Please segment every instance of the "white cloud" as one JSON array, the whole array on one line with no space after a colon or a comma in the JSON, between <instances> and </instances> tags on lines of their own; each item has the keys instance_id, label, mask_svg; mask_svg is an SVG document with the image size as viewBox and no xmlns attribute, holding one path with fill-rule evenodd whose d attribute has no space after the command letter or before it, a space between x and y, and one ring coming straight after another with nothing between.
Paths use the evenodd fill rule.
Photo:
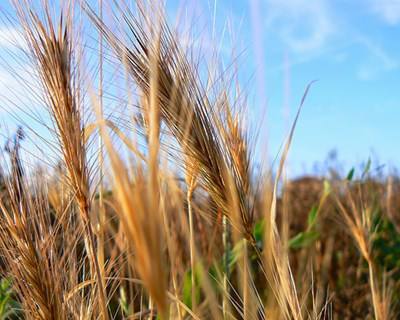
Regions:
<instances>
[{"instance_id":1,"label":"white cloud","mask_svg":"<svg viewBox=\"0 0 400 320\"><path fill-rule=\"evenodd\" d=\"M382 67L387 70L391 70L397 67L398 66L398 62L392 58L387 54L385 50L376 43L373 42L367 38L359 38L358 41L367 48L370 53L378 59Z\"/></svg>"},{"instance_id":2,"label":"white cloud","mask_svg":"<svg viewBox=\"0 0 400 320\"><path fill-rule=\"evenodd\" d=\"M277 30L278 34L290 49L299 52L307 52L320 49L325 45L329 37L333 34L335 30L331 15L326 1L322 0L313 1L307 0L267 0L266 13L267 11L267 22L271 30Z\"/></svg>"},{"instance_id":3,"label":"white cloud","mask_svg":"<svg viewBox=\"0 0 400 320\"><path fill-rule=\"evenodd\" d=\"M24 38L20 29L13 27L4 26L0 26L0 48L2 49L6 49L10 50L19 48L26 49L28 46Z\"/></svg>"},{"instance_id":4,"label":"white cloud","mask_svg":"<svg viewBox=\"0 0 400 320\"><path fill-rule=\"evenodd\" d=\"M0 98L1 102L0 109L0 113L6 111L14 111L17 107L21 108L25 108L29 107L34 109L39 102L36 95L40 94L40 89L39 82L33 70L29 65L8 67L0 65Z\"/></svg>"},{"instance_id":5,"label":"white cloud","mask_svg":"<svg viewBox=\"0 0 400 320\"><path fill-rule=\"evenodd\" d=\"M369 55L369 60L362 63L357 72L357 75L360 80L371 80L375 78L379 73L391 71L396 69L400 66L399 61L390 56L378 43L374 42L368 38L364 36L359 36L356 40L359 44L366 48Z\"/></svg>"},{"instance_id":6,"label":"white cloud","mask_svg":"<svg viewBox=\"0 0 400 320\"><path fill-rule=\"evenodd\" d=\"M29 86L32 87L37 81L33 76L33 71L22 51L28 50L28 46L20 29L12 26L0 25L0 97L1 103L0 108L0 112L15 110L16 106L12 103L18 104L19 106L28 105L33 101L33 96L29 91Z\"/></svg>"},{"instance_id":7,"label":"white cloud","mask_svg":"<svg viewBox=\"0 0 400 320\"><path fill-rule=\"evenodd\" d=\"M379 16L383 21L390 25L396 25L400 23L400 0L370 0L370 3L372 11L373 12Z\"/></svg>"}]
</instances>

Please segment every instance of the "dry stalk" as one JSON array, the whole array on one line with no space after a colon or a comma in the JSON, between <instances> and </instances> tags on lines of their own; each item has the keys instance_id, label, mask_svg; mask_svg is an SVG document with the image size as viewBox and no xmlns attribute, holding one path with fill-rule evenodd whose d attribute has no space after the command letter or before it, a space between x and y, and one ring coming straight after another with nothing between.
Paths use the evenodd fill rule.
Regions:
<instances>
[{"instance_id":1,"label":"dry stalk","mask_svg":"<svg viewBox=\"0 0 400 320\"><path fill-rule=\"evenodd\" d=\"M60 14L58 25L54 24L48 7L44 6L45 17L43 22L33 10L25 11L29 6L24 0L14 2L24 31L24 35L29 46L31 55L38 71L45 95L45 100L55 125L57 136L61 149L65 166L68 174L68 183L74 194L80 216L85 229L86 241L88 248L88 253L91 263L94 267L93 273L97 280L99 305L103 319L108 319L107 302L106 293L103 284L102 274L96 254L95 236L90 219L91 201L89 175L86 159L85 130L82 120L82 101L79 75L74 64L74 45L72 37L73 29L71 8L67 9Z\"/></svg>"}]
</instances>

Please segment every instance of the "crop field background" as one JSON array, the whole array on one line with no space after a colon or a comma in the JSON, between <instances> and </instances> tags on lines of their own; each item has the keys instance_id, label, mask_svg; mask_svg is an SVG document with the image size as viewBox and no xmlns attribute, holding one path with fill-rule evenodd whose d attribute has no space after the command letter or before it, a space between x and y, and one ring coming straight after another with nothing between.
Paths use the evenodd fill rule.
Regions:
<instances>
[{"instance_id":1,"label":"crop field background","mask_svg":"<svg viewBox=\"0 0 400 320\"><path fill-rule=\"evenodd\" d=\"M336 2L292 0L187 1L47 0L12 0L1 5L0 24L0 287L0 319L255 319L398 319L400 313L400 177L395 168L399 156L396 123L400 112L393 111L400 101L397 91L400 62L380 46L395 34L400 20L400 3L396 1L369 2L373 12L359 11L354 21L377 14L391 26L379 29L372 21L365 30L377 43L348 27L344 18L335 23L350 32L343 36L328 17ZM360 45L376 60L367 60L358 71L358 80L348 78L346 73L366 57L352 47ZM341 37L347 40L345 53L333 49ZM337 8L353 10L363 7L338 1ZM314 108L316 104L340 104L344 108ZM358 102L363 108L358 114L347 105ZM381 99L380 111L370 106ZM319 61L316 68L307 68L312 61ZM329 39L334 45L322 47ZM283 41L288 49L279 51ZM376 36L378 29L387 36Z\"/></svg>"}]
</instances>

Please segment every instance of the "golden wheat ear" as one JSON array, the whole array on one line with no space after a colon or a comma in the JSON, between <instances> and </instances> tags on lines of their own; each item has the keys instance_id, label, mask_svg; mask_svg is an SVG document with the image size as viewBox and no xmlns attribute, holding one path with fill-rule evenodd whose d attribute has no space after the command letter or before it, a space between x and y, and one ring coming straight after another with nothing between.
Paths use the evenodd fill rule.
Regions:
<instances>
[{"instance_id":1,"label":"golden wheat ear","mask_svg":"<svg viewBox=\"0 0 400 320\"><path fill-rule=\"evenodd\" d=\"M55 23L47 3L43 3L43 20L38 13L26 6L26 1L15 1L15 6L22 26L25 39L29 47L29 52L40 78L45 98L44 100L54 123L56 136L60 146L64 165L67 171L68 185L72 190L81 220L84 227L88 254L98 289L99 305L100 313L104 319L108 319L107 300L100 267L95 250L95 238L90 217L91 206L90 175L86 157L85 128L82 117L82 85L79 73L79 62L75 56L77 49L73 40L73 33L77 31L73 29L73 12L70 6L61 11L59 19Z\"/></svg>"},{"instance_id":2,"label":"golden wheat ear","mask_svg":"<svg viewBox=\"0 0 400 320\"><path fill-rule=\"evenodd\" d=\"M230 199L231 187L226 180L227 175L231 176L234 183L234 194L239 198L241 214L241 228L247 238L252 239L253 211L250 204L250 168L247 144L240 130L241 126L236 123L240 120L231 118L223 131L221 124L222 116L217 114L221 107L220 102L212 99L204 88L199 75L199 70L195 69L181 49L175 36L168 26L165 16L161 13L155 13L157 23L153 25L150 13L143 7L139 5L138 16L134 16L128 9L121 9L121 14L128 30L126 34L128 40L125 42L108 28L91 9L86 9L91 19L111 46L131 77L137 84L146 102L150 101L154 85L158 88L156 93L159 107L160 118L167 126L181 148L186 168L196 167L203 186L211 196L217 208L223 212L229 217L231 209ZM158 80L156 84L152 84L152 75L156 71ZM142 108L143 119L148 119L146 108ZM231 147L239 147L233 155ZM157 65L153 65L152 61L157 61Z\"/></svg>"},{"instance_id":3,"label":"golden wheat ear","mask_svg":"<svg viewBox=\"0 0 400 320\"><path fill-rule=\"evenodd\" d=\"M63 274L58 273L63 269L61 262L62 255L56 246L59 234L55 231L59 226L56 222L52 222L52 217L45 190L43 181L36 181L32 178L28 179L24 174L22 162L20 157L19 142L14 141L14 145L8 147L7 151L10 157L11 169L8 175L3 174L2 167L0 170L5 189L0 198L0 250L2 258L1 274L5 277L11 279L14 288L26 317L38 319L66 319L69 313L64 298L66 281Z\"/></svg>"}]
</instances>

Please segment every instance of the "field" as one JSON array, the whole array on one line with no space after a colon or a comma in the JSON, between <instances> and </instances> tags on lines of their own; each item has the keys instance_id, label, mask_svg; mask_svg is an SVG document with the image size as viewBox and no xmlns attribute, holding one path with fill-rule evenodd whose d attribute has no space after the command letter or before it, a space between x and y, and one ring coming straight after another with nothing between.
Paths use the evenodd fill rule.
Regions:
<instances>
[{"instance_id":1,"label":"field","mask_svg":"<svg viewBox=\"0 0 400 320\"><path fill-rule=\"evenodd\" d=\"M215 62L198 58L197 51L187 44L166 17L161 6L137 0L131 8L111 0L115 25L103 18L103 12L83 1L66 1L54 8L45 1L35 7L23 0L14 0L15 20L25 44L21 49L31 63L36 85L26 85L35 95L36 113L49 115L28 126L24 122L8 140L2 156L0 211L0 319L188 319L395 319L399 316L400 270L400 179L395 175L381 175L370 159L361 168L356 165L342 173L332 164L324 174L287 179L286 162L302 109L314 89L312 80L299 99L299 107L281 151L274 163L263 163L260 170L256 158L256 136L246 114L248 106L236 77L236 71L213 68ZM27 157L28 145L40 142L48 147L48 156ZM95 29L96 38L85 39L84 28ZM118 88L105 84L111 73L118 81ZM49 132L43 135L35 128L39 125ZM91 47L88 59L85 44Z\"/></svg>"}]
</instances>

